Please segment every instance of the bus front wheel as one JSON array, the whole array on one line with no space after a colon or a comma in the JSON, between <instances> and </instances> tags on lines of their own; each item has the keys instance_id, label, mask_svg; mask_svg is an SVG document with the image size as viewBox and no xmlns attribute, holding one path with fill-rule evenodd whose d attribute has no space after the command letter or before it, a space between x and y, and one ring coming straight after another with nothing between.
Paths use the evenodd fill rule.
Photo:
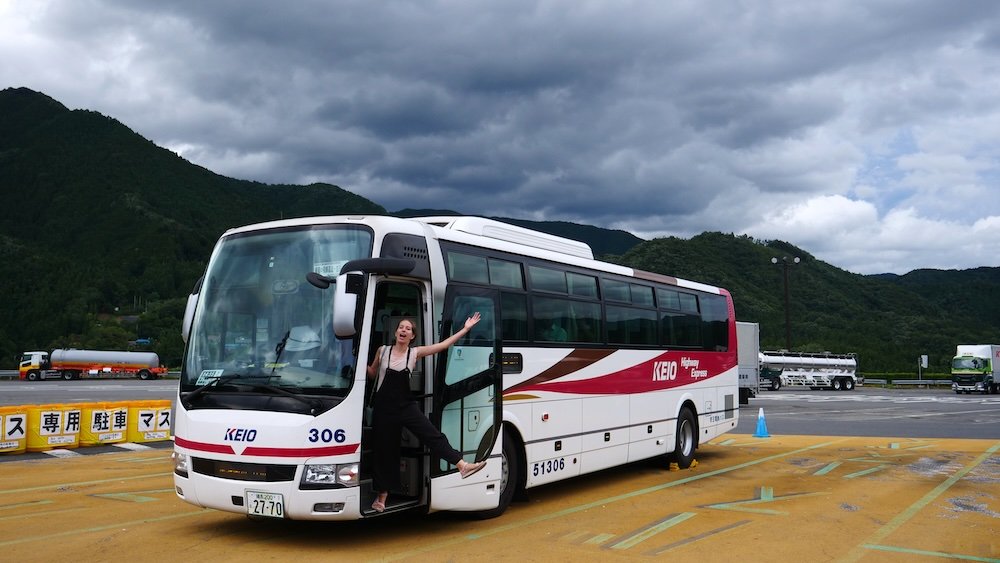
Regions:
<instances>
[{"instance_id":1,"label":"bus front wheel","mask_svg":"<svg viewBox=\"0 0 1000 563\"><path fill-rule=\"evenodd\" d=\"M504 513L511 503L520 484L521 475L521 459L519 454L520 450L517 441L510 430L506 429L503 434L503 438L501 462L501 477L499 501L497 508L473 513L477 519L486 519L498 517Z\"/></svg>"},{"instance_id":2,"label":"bus front wheel","mask_svg":"<svg viewBox=\"0 0 1000 563\"><path fill-rule=\"evenodd\" d=\"M697 446L697 433L695 420L694 416L687 407L681 409L677 419L677 426L675 436L675 446L673 451L670 456L670 461L676 463L680 469L686 469L690 467L694 459L694 453Z\"/></svg>"}]
</instances>

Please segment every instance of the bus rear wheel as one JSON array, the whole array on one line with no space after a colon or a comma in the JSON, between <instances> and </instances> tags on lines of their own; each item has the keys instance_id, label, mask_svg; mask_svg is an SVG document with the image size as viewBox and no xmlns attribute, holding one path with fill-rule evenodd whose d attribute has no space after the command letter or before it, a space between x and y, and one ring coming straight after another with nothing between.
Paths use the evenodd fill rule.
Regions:
<instances>
[{"instance_id":1,"label":"bus rear wheel","mask_svg":"<svg viewBox=\"0 0 1000 563\"><path fill-rule=\"evenodd\" d=\"M680 412L677 419L677 426L675 436L675 445L674 450L669 456L670 461L676 463L680 469L686 469L690 467L694 459L694 453L697 446L697 436L696 425L694 416L688 408L684 407Z\"/></svg>"}]
</instances>

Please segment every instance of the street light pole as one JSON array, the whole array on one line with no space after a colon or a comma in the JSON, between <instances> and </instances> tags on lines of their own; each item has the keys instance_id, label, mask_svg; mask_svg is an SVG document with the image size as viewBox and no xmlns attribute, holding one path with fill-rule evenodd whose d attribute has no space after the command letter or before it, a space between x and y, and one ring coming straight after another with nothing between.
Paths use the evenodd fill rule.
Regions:
<instances>
[{"instance_id":1,"label":"street light pole","mask_svg":"<svg viewBox=\"0 0 1000 563\"><path fill-rule=\"evenodd\" d=\"M776 257L772 257L771 262L774 264L781 264L783 268L784 290L785 322L786 349L791 351L791 347L790 314L788 272L789 264L797 264L801 261L799 257L795 257L791 259L783 256L780 260Z\"/></svg>"}]
</instances>

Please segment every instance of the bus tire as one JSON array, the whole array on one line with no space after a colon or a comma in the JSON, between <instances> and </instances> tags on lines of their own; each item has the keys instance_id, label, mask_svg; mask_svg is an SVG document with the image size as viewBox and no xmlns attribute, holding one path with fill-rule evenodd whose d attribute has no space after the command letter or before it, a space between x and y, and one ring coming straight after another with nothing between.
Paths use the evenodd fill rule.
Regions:
<instances>
[{"instance_id":1,"label":"bus tire","mask_svg":"<svg viewBox=\"0 0 1000 563\"><path fill-rule=\"evenodd\" d=\"M855 388L855 384L854 380L849 378L845 378L844 381L844 390L850 391L854 389Z\"/></svg>"},{"instance_id":2,"label":"bus tire","mask_svg":"<svg viewBox=\"0 0 1000 563\"><path fill-rule=\"evenodd\" d=\"M478 519L488 519L497 517L503 514L512 502L517 490L521 485L521 458L519 454L520 448L510 429L504 429L501 462L501 477L499 503L497 507L493 509L475 512L473 516Z\"/></svg>"},{"instance_id":3,"label":"bus tire","mask_svg":"<svg viewBox=\"0 0 1000 563\"><path fill-rule=\"evenodd\" d=\"M670 462L676 463L680 469L686 469L690 467L694 459L694 454L697 447L697 437L698 435L695 418L690 409L683 406L677 418L677 426L675 434L675 446L669 457Z\"/></svg>"}]
</instances>

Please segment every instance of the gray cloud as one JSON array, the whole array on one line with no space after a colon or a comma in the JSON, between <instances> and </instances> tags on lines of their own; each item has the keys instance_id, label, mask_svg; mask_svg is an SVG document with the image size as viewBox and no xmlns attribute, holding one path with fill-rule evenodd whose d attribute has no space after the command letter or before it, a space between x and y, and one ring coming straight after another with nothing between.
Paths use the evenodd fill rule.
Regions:
<instances>
[{"instance_id":1,"label":"gray cloud","mask_svg":"<svg viewBox=\"0 0 1000 563\"><path fill-rule=\"evenodd\" d=\"M137 3L118 0L11 0L0 6L0 84L41 90L73 108L93 109L119 119L146 137L219 174L272 183L332 182L392 209L407 207L450 208L474 214L573 221L632 231L640 236L690 236L710 229L786 240L835 265L859 273L1000 265L1000 214L981 202L996 195L1000 141L999 4L986 0L952 3L930 1L684 2L338 2L188 1Z\"/></svg>"}]
</instances>

